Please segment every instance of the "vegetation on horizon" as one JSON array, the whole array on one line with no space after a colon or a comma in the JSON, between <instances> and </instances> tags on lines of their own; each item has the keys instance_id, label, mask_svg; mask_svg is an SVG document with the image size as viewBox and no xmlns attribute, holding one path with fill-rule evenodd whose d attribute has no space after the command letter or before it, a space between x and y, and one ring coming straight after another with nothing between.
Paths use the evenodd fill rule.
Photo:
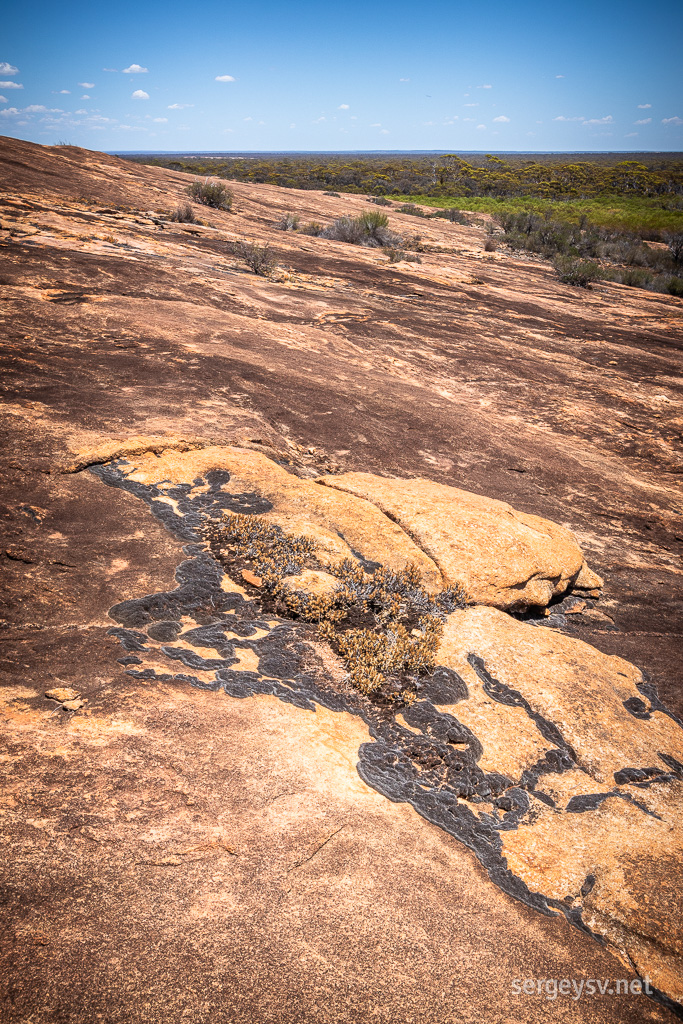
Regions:
<instances>
[{"instance_id":1,"label":"vegetation on horizon","mask_svg":"<svg viewBox=\"0 0 683 1024\"><path fill-rule=\"evenodd\" d=\"M455 153L435 156L387 155L260 155L229 158L198 156L136 156L129 159L191 173L245 182L264 183L293 188L322 190L328 194L361 193L378 199L482 212L542 212L550 205L556 218L577 221L583 214L599 226L658 231L679 229L683 220L683 157L679 154L633 154L583 154L509 155L503 158L494 155L461 157Z\"/></svg>"}]
</instances>

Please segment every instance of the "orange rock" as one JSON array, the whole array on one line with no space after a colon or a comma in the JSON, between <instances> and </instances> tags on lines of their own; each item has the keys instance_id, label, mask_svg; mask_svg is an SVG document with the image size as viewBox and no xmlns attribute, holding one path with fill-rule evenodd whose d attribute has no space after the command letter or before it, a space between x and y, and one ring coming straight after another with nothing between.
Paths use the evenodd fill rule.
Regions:
<instances>
[{"instance_id":1,"label":"orange rock","mask_svg":"<svg viewBox=\"0 0 683 1024\"><path fill-rule=\"evenodd\" d=\"M72 688L68 687L59 687L46 691L45 696L50 699L63 703L76 700L80 696L78 692Z\"/></svg>"},{"instance_id":2,"label":"orange rock","mask_svg":"<svg viewBox=\"0 0 683 1024\"><path fill-rule=\"evenodd\" d=\"M250 570L248 569L243 569L241 572L242 579L247 583L253 585L251 586L260 587L262 584L262 578Z\"/></svg>"}]
</instances>

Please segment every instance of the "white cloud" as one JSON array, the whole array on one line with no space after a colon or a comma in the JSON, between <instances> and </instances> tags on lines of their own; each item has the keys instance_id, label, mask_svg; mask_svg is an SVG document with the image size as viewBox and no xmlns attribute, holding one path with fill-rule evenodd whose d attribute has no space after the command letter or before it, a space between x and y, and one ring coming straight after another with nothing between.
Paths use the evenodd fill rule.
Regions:
<instances>
[{"instance_id":1,"label":"white cloud","mask_svg":"<svg viewBox=\"0 0 683 1024\"><path fill-rule=\"evenodd\" d=\"M128 67L122 70L122 73L131 74L148 73L148 69L138 64L133 63ZM106 70L112 70L110 69L103 69Z\"/></svg>"},{"instance_id":2,"label":"white cloud","mask_svg":"<svg viewBox=\"0 0 683 1024\"><path fill-rule=\"evenodd\" d=\"M93 83L83 82L79 82L78 85L83 88L87 90L89 90L95 88L95 84Z\"/></svg>"},{"instance_id":3,"label":"white cloud","mask_svg":"<svg viewBox=\"0 0 683 1024\"><path fill-rule=\"evenodd\" d=\"M83 100L89 100L90 98L91 97L87 94L85 94L80 97L82 101Z\"/></svg>"},{"instance_id":4,"label":"white cloud","mask_svg":"<svg viewBox=\"0 0 683 1024\"><path fill-rule=\"evenodd\" d=\"M2 110L0 110L0 116L9 117L18 116L20 112L17 108L13 107L9 107Z\"/></svg>"},{"instance_id":5,"label":"white cloud","mask_svg":"<svg viewBox=\"0 0 683 1024\"><path fill-rule=\"evenodd\" d=\"M463 104L464 107L475 107L479 105L479 103L475 102L470 102L472 103Z\"/></svg>"},{"instance_id":6,"label":"white cloud","mask_svg":"<svg viewBox=\"0 0 683 1024\"><path fill-rule=\"evenodd\" d=\"M586 120L583 116L575 117L566 117L561 115L553 118L554 121L563 122L582 122Z\"/></svg>"},{"instance_id":7,"label":"white cloud","mask_svg":"<svg viewBox=\"0 0 683 1024\"><path fill-rule=\"evenodd\" d=\"M373 123L369 126L372 127L380 128L381 127L381 123Z\"/></svg>"},{"instance_id":8,"label":"white cloud","mask_svg":"<svg viewBox=\"0 0 683 1024\"><path fill-rule=\"evenodd\" d=\"M6 97L2 96L0 96L0 103L7 103L8 101Z\"/></svg>"},{"instance_id":9,"label":"white cloud","mask_svg":"<svg viewBox=\"0 0 683 1024\"><path fill-rule=\"evenodd\" d=\"M164 123L168 123L168 118L162 117L158 117L153 119L154 123L160 123L160 124Z\"/></svg>"},{"instance_id":10,"label":"white cloud","mask_svg":"<svg viewBox=\"0 0 683 1024\"><path fill-rule=\"evenodd\" d=\"M221 131L224 133L233 133L234 131L234 130L230 128L226 128Z\"/></svg>"},{"instance_id":11,"label":"white cloud","mask_svg":"<svg viewBox=\"0 0 683 1024\"><path fill-rule=\"evenodd\" d=\"M148 93L140 89L138 89L131 94L131 98L143 100L147 100L150 98Z\"/></svg>"},{"instance_id":12,"label":"white cloud","mask_svg":"<svg viewBox=\"0 0 683 1024\"><path fill-rule=\"evenodd\" d=\"M87 114L87 110L82 108L81 109L77 109L74 113L77 115L85 115Z\"/></svg>"},{"instance_id":13,"label":"white cloud","mask_svg":"<svg viewBox=\"0 0 683 1024\"><path fill-rule=\"evenodd\" d=\"M103 68L102 70L105 72L111 72L118 73L118 69L108 68Z\"/></svg>"},{"instance_id":14,"label":"white cloud","mask_svg":"<svg viewBox=\"0 0 683 1024\"><path fill-rule=\"evenodd\" d=\"M557 79L563 79L567 76L559 74L561 75L555 75L556 80Z\"/></svg>"},{"instance_id":15,"label":"white cloud","mask_svg":"<svg viewBox=\"0 0 683 1024\"><path fill-rule=\"evenodd\" d=\"M409 82L410 80L410 78L400 78L399 81L402 82Z\"/></svg>"},{"instance_id":16,"label":"white cloud","mask_svg":"<svg viewBox=\"0 0 683 1024\"><path fill-rule=\"evenodd\" d=\"M683 119L677 116L674 117L662 119L662 125L669 125L678 126L683 125Z\"/></svg>"},{"instance_id":17,"label":"white cloud","mask_svg":"<svg viewBox=\"0 0 683 1024\"><path fill-rule=\"evenodd\" d=\"M170 105L169 105L167 109L174 110L180 110L192 107L194 106L194 104L184 103L175 103Z\"/></svg>"},{"instance_id":18,"label":"white cloud","mask_svg":"<svg viewBox=\"0 0 683 1024\"><path fill-rule=\"evenodd\" d=\"M628 133L624 135L624 138L633 138L638 136L638 132L634 132L632 133Z\"/></svg>"},{"instance_id":19,"label":"white cloud","mask_svg":"<svg viewBox=\"0 0 683 1024\"><path fill-rule=\"evenodd\" d=\"M11 81L0 81L0 88L7 89L22 89L24 88L22 84Z\"/></svg>"},{"instance_id":20,"label":"white cloud","mask_svg":"<svg viewBox=\"0 0 683 1024\"><path fill-rule=\"evenodd\" d=\"M486 125L482 124L477 125L476 131L477 130L486 130Z\"/></svg>"},{"instance_id":21,"label":"white cloud","mask_svg":"<svg viewBox=\"0 0 683 1024\"><path fill-rule=\"evenodd\" d=\"M640 119L635 121L634 124L637 125L644 125L648 124L652 122L652 117L647 117L649 118Z\"/></svg>"},{"instance_id":22,"label":"white cloud","mask_svg":"<svg viewBox=\"0 0 683 1024\"><path fill-rule=\"evenodd\" d=\"M312 123L320 123L325 121L327 119L323 116L313 120Z\"/></svg>"},{"instance_id":23,"label":"white cloud","mask_svg":"<svg viewBox=\"0 0 683 1024\"><path fill-rule=\"evenodd\" d=\"M19 73L19 69L7 62L0 62L0 74L7 75L14 75Z\"/></svg>"},{"instance_id":24,"label":"white cloud","mask_svg":"<svg viewBox=\"0 0 683 1024\"><path fill-rule=\"evenodd\" d=\"M510 122L510 118L504 115L501 115L496 117L492 120L496 123L508 123Z\"/></svg>"},{"instance_id":25,"label":"white cloud","mask_svg":"<svg viewBox=\"0 0 683 1024\"><path fill-rule=\"evenodd\" d=\"M250 116L243 118L244 123L245 122L249 122L253 121L253 118Z\"/></svg>"},{"instance_id":26,"label":"white cloud","mask_svg":"<svg viewBox=\"0 0 683 1024\"><path fill-rule=\"evenodd\" d=\"M342 110L346 110L350 109L349 104L340 104L338 108L338 109Z\"/></svg>"},{"instance_id":27,"label":"white cloud","mask_svg":"<svg viewBox=\"0 0 683 1024\"><path fill-rule=\"evenodd\" d=\"M386 135L390 134L389 130L385 129L380 130L380 134Z\"/></svg>"},{"instance_id":28,"label":"white cloud","mask_svg":"<svg viewBox=\"0 0 683 1024\"><path fill-rule=\"evenodd\" d=\"M235 78L230 75L221 75L215 77L215 81L220 82L234 82Z\"/></svg>"},{"instance_id":29,"label":"white cloud","mask_svg":"<svg viewBox=\"0 0 683 1024\"><path fill-rule=\"evenodd\" d=\"M62 89L56 94L61 95L71 95L70 90Z\"/></svg>"},{"instance_id":30,"label":"white cloud","mask_svg":"<svg viewBox=\"0 0 683 1024\"><path fill-rule=\"evenodd\" d=\"M640 104L638 105L638 109L651 109L652 104L648 103L644 103L646 104Z\"/></svg>"},{"instance_id":31,"label":"white cloud","mask_svg":"<svg viewBox=\"0 0 683 1024\"><path fill-rule=\"evenodd\" d=\"M612 115L608 115L602 118L595 118L583 121L584 125L607 125L613 123L613 119Z\"/></svg>"},{"instance_id":32,"label":"white cloud","mask_svg":"<svg viewBox=\"0 0 683 1024\"><path fill-rule=\"evenodd\" d=\"M483 89L492 89L492 85L490 84L485 84L480 86L476 87L478 88Z\"/></svg>"},{"instance_id":33,"label":"white cloud","mask_svg":"<svg viewBox=\"0 0 683 1024\"><path fill-rule=\"evenodd\" d=\"M473 118L467 117L463 119L465 123L466 122L473 122L476 120Z\"/></svg>"},{"instance_id":34,"label":"white cloud","mask_svg":"<svg viewBox=\"0 0 683 1024\"><path fill-rule=\"evenodd\" d=\"M25 113L47 112L47 108L43 105L32 104L23 109Z\"/></svg>"}]
</instances>

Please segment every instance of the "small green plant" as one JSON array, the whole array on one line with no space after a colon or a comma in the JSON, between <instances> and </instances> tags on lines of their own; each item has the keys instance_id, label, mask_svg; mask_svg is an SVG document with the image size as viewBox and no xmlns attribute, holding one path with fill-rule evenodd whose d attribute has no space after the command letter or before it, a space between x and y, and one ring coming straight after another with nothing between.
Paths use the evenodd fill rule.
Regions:
<instances>
[{"instance_id":1,"label":"small green plant","mask_svg":"<svg viewBox=\"0 0 683 1024\"><path fill-rule=\"evenodd\" d=\"M195 181L189 185L187 190L190 197L199 203L219 210L230 211L232 207L233 199L233 195L223 183L219 182L211 182L207 179L205 182Z\"/></svg>"},{"instance_id":2,"label":"small green plant","mask_svg":"<svg viewBox=\"0 0 683 1024\"><path fill-rule=\"evenodd\" d=\"M552 262L558 277L561 282L584 288L588 288L592 282L599 280L602 276L601 269L597 263L570 256L557 256Z\"/></svg>"},{"instance_id":3,"label":"small green plant","mask_svg":"<svg viewBox=\"0 0 683 1024\"><path fill-rule=\"evenodd\" d=\"M291 212L284 213L279 221L274 225L276 229L283 231L296 231L299 227L300 218L295 214Z\"/></svg>"}]
</instances>

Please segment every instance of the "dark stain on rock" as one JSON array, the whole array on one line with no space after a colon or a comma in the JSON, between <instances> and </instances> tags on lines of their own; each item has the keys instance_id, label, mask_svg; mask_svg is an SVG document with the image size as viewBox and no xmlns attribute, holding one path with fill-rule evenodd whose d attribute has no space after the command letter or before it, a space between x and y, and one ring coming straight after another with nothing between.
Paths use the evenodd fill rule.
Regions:
<instances>
[{"instance_id":1,"label":"dark stain on rock","mask_svg":"<svg viewBox=\"0 0 683 1024\"><path fill-rule=\"evenodd\" d=\"M535 789L542 775L581 770L574 751L555 724L536 712L519 692L494 679L479 656L468 657L487 694L500 704L523 708L552 748L517 780L495 772L486 772L477 764L484 750L478 737L452 714L438 710L438 705L453 705L468 698L467 684L457 673L441 665L419 683L419 700L407 707L373 702L358 691L337 689L320 668L310 671L312 627L271 616L264 620L259 603L222 589L223 569L199 543L203 520L220 518L224 510L259 515L273 507L256 494L229 494L220 489L230 480L227 473L212 473L190 485L161 488L162 482L149 486L127 479L123 459L113 464L89 467L106 484L129 491L145 501L154 515L180 539L192 542L182 547L186 557L176 571L177 589L119 603L108 614L120 625L109 630L132 656L120 659L132 677L185 683L240 699L266 693L302 709L315 710L315 705L359 716L366 724L373 742L361 744L357 769L361 779L392 802L409 802L416 812L470 849L501 890L547 917L563 914L570 923L603 944L583 921L581 899L589 894L596 880L590 875L571 904L533 891L506 866L501 833L515 828L533 811L531 797L553 807L553 798ZM191 670L215 673L210 682L187 673L133 667L143 663L136 653L150 653L149 640L160 642L163 656ZM604 800L614 795L630 801L648 815L654 814L631 795L615 791L571 798L565 810L575 814L595 809ZM615 783L637 785L674 777L652 769L627 769L615 774ZM234 669L238 648L251 650L258 656L258 672ZM649 683L638 687L654 709L668 712ZM214 648L217 658L205 658L187 648L172 646L180 639L193 646ZM652 997L683 1019L683 1008L655 989ZM649 717L651 712L634 697L627 709L638 717ZM683 766L667 755L659 754L675 775L683 777ZM198 625L183 632L181 617L192 617ZM249 637L266 628L269 634L252 641ZM193 488L208 485L208 489L192 495ZM173 498L177 511L161 497ZM396 720L399 711L408 727Z\"/></svg>"}]
</instances>

